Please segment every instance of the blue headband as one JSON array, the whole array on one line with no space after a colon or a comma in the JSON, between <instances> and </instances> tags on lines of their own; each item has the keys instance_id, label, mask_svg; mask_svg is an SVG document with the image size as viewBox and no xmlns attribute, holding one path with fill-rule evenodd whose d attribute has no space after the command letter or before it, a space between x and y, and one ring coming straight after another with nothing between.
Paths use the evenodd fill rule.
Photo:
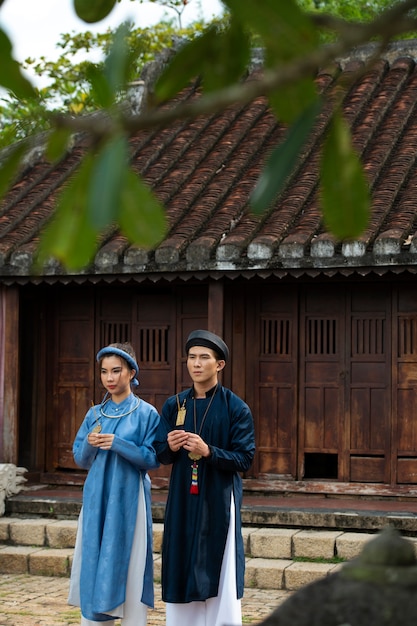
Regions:
<instances>
[{"instance_id":1,"label":"blue headband","mask_svg":"<svg viewBox=\"0 0 417 626\"><path fill-rule=\"evenodd\" d=\"M121 357L126 360L126 361L135 372L137 376L139 372L139 367L134 358L123 350L112 346L108 346L101 349L97 354L96 359L98 363L104 356L109 355L116 355ZM135 377L131 382L131 386L139 386L139 381Z\"/></svg>"}]
</instances>

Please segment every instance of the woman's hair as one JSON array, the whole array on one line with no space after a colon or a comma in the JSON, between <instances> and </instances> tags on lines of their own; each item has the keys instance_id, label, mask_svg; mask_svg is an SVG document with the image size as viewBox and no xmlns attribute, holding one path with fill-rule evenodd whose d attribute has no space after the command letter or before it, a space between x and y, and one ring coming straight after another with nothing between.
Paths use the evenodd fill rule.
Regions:
<instances>
[{"instance_id":1,"label":"woman's hair","mask_svg":"<svg viewBox=\"0 0 417 626\"><path fill-rule=\"evenodd\" d=\"M119 350L122 350L132 357L134 361L137 361L135 352L133 346L128 342L124 342L122 343L112 343L107 346L109 348L113 347ZM130 369L130 365L128 364L128 365Z\"/></svg>"}]
</instances>

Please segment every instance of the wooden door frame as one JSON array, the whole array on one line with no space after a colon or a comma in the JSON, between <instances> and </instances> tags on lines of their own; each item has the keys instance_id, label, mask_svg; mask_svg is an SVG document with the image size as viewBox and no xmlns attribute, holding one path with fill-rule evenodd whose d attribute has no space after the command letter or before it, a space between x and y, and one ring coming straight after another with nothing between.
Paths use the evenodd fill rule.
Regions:
<instances>
[{"instance_id":1,"label":"wooden door frame","mask_svg":"<svg viewBox=\"0 0 417 626\"><path fill-rule=\"evenodd\" d=\"M19 304L19 288L15 286L0 286L0 337L3 348L1 354L2 360L0 364L2 388L0 395L0 402L2 409L0 416L0 424L2 428L2 449L0 450L1 462L18 464L19 436L18 422L19 408Z\"/></svg>"}]
</instances>

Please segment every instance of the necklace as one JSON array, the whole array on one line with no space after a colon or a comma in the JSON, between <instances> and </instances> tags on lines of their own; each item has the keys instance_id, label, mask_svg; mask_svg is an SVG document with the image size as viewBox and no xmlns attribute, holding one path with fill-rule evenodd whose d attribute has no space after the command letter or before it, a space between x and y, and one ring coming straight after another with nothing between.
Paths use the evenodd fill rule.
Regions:
<instances>
[{"instance_id":1,"label":"necklace","mask_svg":"<svg viewBox=\"0 0 417 626\"><path fill-rule=\"evenodd\" d=\"M195 397L193 398L194 420L194 432L200 436L206 418L212 403L218 388L218 382L214 391L211 397L208 405L205 411L200 425L199 432L197 433L197 426L196 405L196 401ZM203 456L201 455L190 452L188 456L191 460L196 461L200 460Z\"/></svg>"},{"instance_id":2,"label":"necklace","mask_svg":"<svg viewBox=\"0 0 417 626\"><path fill-rule=\"evenodd\" d=\"M99 423L95 407L93 402L92 401L92 406L94 414L95 422L96 420L96 425L93 429L92 432L95 433L100 433L102 429L101 424Z\"/></svg>"},{"instance_id":3,"label":"necklace","mask_svg":"<svg viewBox=\"0 0 417 626\"><path fill-rule=\"evenodd\" d=\"M100 406L100 413L105 417L113 419L118 419L127 415L128 415L137 409L140 403L140 398L137 398L137 401L135 406L128 411L119 415L110 415L106 414L103 410L103 405L104 407L106 403L110 401L110 397L104 404Z\"/></svg>"}]
</instances>

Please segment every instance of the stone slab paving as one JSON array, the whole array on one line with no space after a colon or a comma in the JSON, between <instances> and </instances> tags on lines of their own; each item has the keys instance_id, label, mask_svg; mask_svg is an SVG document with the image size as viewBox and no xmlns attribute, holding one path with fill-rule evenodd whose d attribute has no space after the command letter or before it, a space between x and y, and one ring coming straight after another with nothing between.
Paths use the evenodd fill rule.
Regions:
<instances>
[{"instance_id":1,"label":"stone slab paving","mask_svg":"<svg viewBox=\"0 0 417 626\"><path fill-rule=\"evenodd\" d=\"M22 575L0 575L0 626L68 626L80 623L80 613L78 609L67 604L67 599L69 584L69 578ZM279 590L252 589L248 588L245 592L242 602L243 624L256 624L267 616L291 594L287 591ZM161 599L161 589L159 584L155 584L155 608L148 611L148 626L165 626L165 606ZM120 625L120 620L115 622Z\"/></svg>"}]
</instances>

